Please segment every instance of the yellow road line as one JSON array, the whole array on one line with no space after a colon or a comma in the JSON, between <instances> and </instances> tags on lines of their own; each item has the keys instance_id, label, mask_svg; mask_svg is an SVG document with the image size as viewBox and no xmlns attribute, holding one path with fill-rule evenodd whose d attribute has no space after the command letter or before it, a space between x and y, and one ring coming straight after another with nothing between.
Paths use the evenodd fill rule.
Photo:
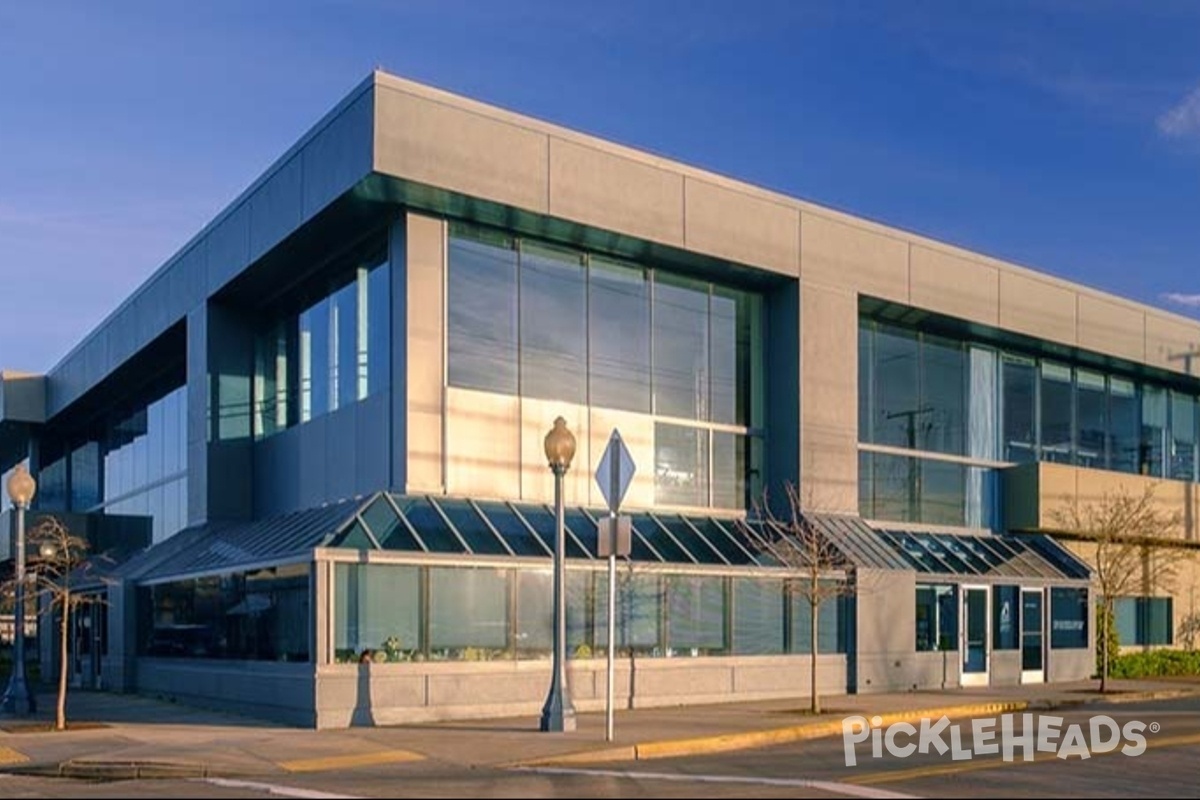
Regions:
<instances>
[{"instance_id":1,"label":"yellow road line","mask_svg":"<svg viewBox=\"0 0 1200 800\"><path fill-rule=\"evenodd\" d=\"M278 762L278 766L289 772L315 772L339 769L410 762L423 760L425 756L405 750L389 750L371 753L299 759Z\"/></svg>"},{"instance_id":2,"label":"yellow road line","mask_svg":"<svg viewBox=\"0 0 1200 800\"><path fill-rule=\"evenodd\" d=\"M894 770L874 773L842 779L842 782L863 785L908 781L932 777L1013 766L1042 763L1056 759L1056 754L1048 752L1037 752L1033 760L1027 761L1020 757L1008 762L998 758L986 758L953 764L944 764L900 770ZM1200 733L1153 739L1147 736L1147 749L1162 748L1200 744ZM1093 757L1120 753L1120 748L1106 753L1095 753Z\"/></svg>"},{"instance_id":3,"label":"yellow road line","mask_svg":"<svg viewBox=\"0 0 1200 800\"><path fill-rule=\"evenodd\" d=\"M28 762L29 758L23 754L11 748L0 746L0 765L16 764Z\"/></svg>"}]
</instances>

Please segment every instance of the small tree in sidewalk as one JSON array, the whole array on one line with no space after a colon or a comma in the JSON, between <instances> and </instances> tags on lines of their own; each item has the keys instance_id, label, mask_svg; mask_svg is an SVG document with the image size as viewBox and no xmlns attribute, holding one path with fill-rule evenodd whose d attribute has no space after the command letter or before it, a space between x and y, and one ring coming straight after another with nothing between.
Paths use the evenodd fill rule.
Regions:
<instances>
[{"instance_id":1,"label":"small tree in sidewalk","mask_svg":"<svg viewBox=\"0 0 1200 800\"><path fill-rule=\"evenodd\" d=\"M70 627L72 615L83 606L102 601L94 596L76 593L72 587L90 571L91 564L87 559L87 542L71 533L67 526L55 517L44 517L27 535L27 548L34 556L32 573L36 588L35 594L44 600L38 604L41 612L52 617L57 612L59 625L59 669L55 728L61 731L66 729L66 700L70 661L69 657Z\"/></svg>"},{"instance_id":2,"label":"small tree in sidewalk","mask_svg":"<svg viewBox=\"0 0 1200 800\"><path fill-rule=\"evenodd\" d=\"M818 683L819 621L822 606L841 597L853 596L855 592L854 565L817 523L813 501L804 502L799 489L791 481L784 485L785 498L777 512L765 501L755 504L755 519L738 523L743 535L752 549L793 573L785 582L788 597L799 597L807 602L809 635L811 712L818 715L821 711ZM829 574L842 571L845 579L832 579Z\"/></svg>"},{"instance_id":3,"label":"small tree in sidewalk","mask_svg":"<svg viewBox=\"0 0 1200 800\"><path fill-rule=\"evenodd\" d=\"M1072 502L1052 513L1052 520L1061 532L1092 546L1093 584L1100 593L1097 625L1109 624L1115 617L1116 600L1122 596L1146 595L1169 588L1175 578L1178 559L1187 555L1184 550L1174 547L1169 533L1180 525L1180 515L1164 510L1156 504L1154 485L1150 484L1139 494L1123 488L1091 502ZM1100 691L1107 692L1114 636L1099 636L1096 644L1102 649L1098 656Z\"/></svg>"}]
</instances>

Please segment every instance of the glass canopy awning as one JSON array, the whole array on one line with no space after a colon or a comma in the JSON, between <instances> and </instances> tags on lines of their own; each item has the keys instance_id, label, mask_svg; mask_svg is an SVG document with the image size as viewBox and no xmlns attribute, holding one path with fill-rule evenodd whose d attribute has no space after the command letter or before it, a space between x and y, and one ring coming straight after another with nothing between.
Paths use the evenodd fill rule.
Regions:
<instances>
[{"instance_id":1,"label":"glass canopy awning","mask_svg":"<svg viewBox=\"0 0 1200 800\"><path fill-rule=\"evenodd\" d=\"M301 559L318 547L469 556L551 558L554 546L555 518L550 505L383 493L251 522L214 522L189 528L119 564L113 572L124 579L145 582ZM968 577L976 576L1085 581L1091 576L1087 566L1046 535L965 535L873 528L854 515L810 514L806 518L836 556L826 569L859 567ZM632 561L644 563L799 569L805 565L798 559L779 559L780 550L764 546L764 540L791 536L786 528L761 521L645 511L632 514ZM572 506L565 510L566 557L581 560L597 560L597 523L607 512ZM791 543L790 553L803 553L803 548Z\"/></svg>"}]
</instances>

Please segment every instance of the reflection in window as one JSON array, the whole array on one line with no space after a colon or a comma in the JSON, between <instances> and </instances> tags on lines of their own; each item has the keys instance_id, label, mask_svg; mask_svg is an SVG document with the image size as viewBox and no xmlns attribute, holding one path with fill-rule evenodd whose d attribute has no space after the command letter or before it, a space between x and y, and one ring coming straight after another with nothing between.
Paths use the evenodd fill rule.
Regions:
<instances>
[{"instance_id":1,"label":"reflection in window","mask_svg":"<svg viewBox=\"0 0 1200 800\"><path fill-rule=\"evenodd\" d=\"M919 393L918 342L916 334L910 331L880 326L875 335L875 372L873 385L876 407L873 417L873 428L875 432L874 443L915 449L918 442L927 438L917 432L929 424L929 409L921 407Z\"/></svg>"},{"instance_id":2,"label":"reflection in window","mask_svg":"<svg viewBox=\"0 0 1200 800\"><path fill-rule=\"evenodd\" d=\"M451 385L517 395L517 254L511 238L476 229L456 227L452 228L448 249L449 260L447 293L449 381Z\"/></svg>"},{"instance_id":3,"label":"reflection in window","mask_svg":"<svg viewBox=\"0 0 1200 800\"><path fill-rule=\"evenodd\" d=\"M388 661L408 661L424 650L421 640L420 569L412 566L365 564L336 564L334 578L334 636L335 662L356 663L365 653L381 652Z\"/></svg>"},{"instance_id":4,"label":"reflection in window","mask_svg":"<svg viewBox=\"0 0 1200 800\"><path fill-rule=\"evenodd\" d=\"M1161 477L1164 475L1164 455L1166 451L1166 438L1168 427L1168 399L1166 390L1158 387L1148 386L1143 390L1141 441L1139 449L1139 474Z\"/></svg>"},{"instance_id":5,"label":"reflection in window","mask_svg":"<svg viewBox=\"0 0 1200 800\"><path fill-rule=\"evenodd\" d=\"M928 458L918 458L860 451L859 462L860 513L864 518L881 521L906 522L963 527L991 527L995 520L997 497L995 470Z\"/></svg>"},{"instance_id":6,"label":"reflection in window","mask_svg":"<svg viewBox=\"0 0 1200 800\"><path fill-rule=\"evenodd\" d=\"M594 256L590 258L589 281L589 349L590 403L594 406L640 412L650 412L650 284L643 269Z\"/></svg>"},{"instance_id":7,"label":"reflection in window","mask_svg":"<svg viewBox=\"0 0 1200 800\"><path fill-rule=\"evenodd\" d=\"M1037 460L1036 409L1036 369L1034 360L1005 356L1003 360L1003 382L1004 458L1009 461L1020 463Z\"/></svg>"},{"instance_id":8,"label":"reflection in window","mask_svg":"<svg viewBox=\"0 0 1200 800\"><path fill-rule=\"evenodd\" d=\"M733 578L732 583L734 616L733 623L733 650L735 654L756 655L771 655L784 653L784 605L783 581L740 578Z\"/></svg>"},{"instance_id":9,"label":"reflection in window","mask_svg":"<svg viewBox=\"0 0 1200 800\"><path fill-rule=\"evenodd\" d=\"M917 419L916 429L919 434L917 449L961 455L965 452L966 404L966 353L961 343L932 336L923 336L921 351L921 419Z\"/></svg>"},{"instance_id":10,"label":"reflection in window","mask_svg":"<svg viewBox=\"0 0 1200 800\"><path fill-rule=\"evenodd\" d=\"M747 499L746 490L747 465L746 460L747 437L722 431L712 431L712 506L719 508L745 508Z\"/></svg>"},{"instance_id":11,"label":"reflection in window","mask_svg":"<svg viewBox=\"0 0 1200 800\"><path fill-rule=\"evenodd\" d=\"M1128 473L1135 473L1140 471L1139 457L1141 414L1136 386L1133 381L1111 376L1109 380L1109 410L1110 414L1109 441L1110 467L1115 470Z\"/></svg>"},{"instance_id":12,"label":"reflection in window","mask_svg":"<svg viewBox=\"0 0 1200 800\"><path fill-rule=\"evenodd\" d=\"M654 374L654 412L659 415L701 420L709 418L709 297L707 284L665 274L659 274L655 284L653 310Z\"/></svg>"},{"instance_id":13,"label":"reflection in window","mask_svg":"<svg viewBox=\"0 0 1200 800\"><path fill-rule=\"evenodd\" d=\"M655 503L663 505L702 507L708 505L709 474L708 464L709 448L709 430L658 423L655 428Z\"/></svg>"},{"instance_id":14,"label":"reflection in window","mask_svg":"<svg viewBox=\"0 0 1200 800\"><path fill-rule=\"evenodd\" d=\"M725 613L725 587L723 578L707 576L672 576L667 579L667 615L671 623L668 629L668 655L688 655L695 656L721 654L726 650Z\"/></svg>"},{"instance_id":15,"label":"reflection in window","mask_svg":"<svg viewBox=\"0 0 1200 800\"><path fill-rule=\"evenodd\" d=\"M1107 405L1106 382L1104 375L1081 369L1076 371L1076 420L1077 434L1076 463L1082 466L1096 468L1106 468L1105 444L1107 427Z\"/></svg>"},{"instance_id":16,"label":"reflection in window","mask_svg":"<svg viewBox=\"0 0 1200 800\"><path fill-rule=\"evenodd\" d=\"M1066 366L1044 362L1041 366L1041 451L1043 460L1060 463L1071 463L1073 450L1072 431L1072 380L1071 369Z\"/></svg>"},{"instance_id":17,"label":"reflection in window","mask_svg":"<svg viewBox=\"0 0 1200 800\"><path fill-rule=\"evenodd\" d=\"M1051 648L1085 648L1089 647L1088 630L1088 590L1062 587L1051 587Z\"/></svg>"},{"instance_id":18,"label":"reflection in window","mask_svg":"<svg viewBox=\"0 0 1200 800\"><path fill-rule=\"evenodd\" d=\"M916 648L917 652L957 650L958 622L955 587L946 585L930 585L918 584L916 588Z\"/></svg>"},{"instance_id":19,"label":"reflection in window","mask_svg":"<svg viewBox=\"0 0 1200 800\"><path fill-rule=\"evenodd\" d=\"M1196 452L1197 443L1196 402L1194 398L1172 391L1171 396L1171 429L1172 433L1170 467L1169 477L1180 480L1195 480Z\"/></svg>"},{"instance_id":20,"label":"reflection in window","mask_svg":"<svg viewBox=\"0 0 1200 800\"><path fill-rule=\"evenodd\" d=\"M580 253L522 241L520 252L520 389L523 396L562 400L581 404L586 401L587 316L585 271Z\"/></svg>"},{"instance_id":21,"label":"reflection in window","mask_svg":"<svg viewBox=\"0 0 1200 800\"><path fill-rule=\"evenodd\" d=\"M431 568L429 572L430 592L429 633L431 654L440 659L483 660L500 657L509 646L508 586L507 571L498 569Z\"/></svg>"},{"instance_id":22,"label":"reflection in window","mask_svg":"<svg viewBox=\"0 0 1200 800\"><path fill-rule=\"evenodd\" d=\"M846 646L842 622L845 600L842 596L834 595L826 599L819 605L817 617L817 637L818 653L834 653L845 652ZM791 636L790 649L791 653L804 654L812 652L811 615L811 605L802 586L796 588L791 594Z\"/></svg>"}]
</instances>

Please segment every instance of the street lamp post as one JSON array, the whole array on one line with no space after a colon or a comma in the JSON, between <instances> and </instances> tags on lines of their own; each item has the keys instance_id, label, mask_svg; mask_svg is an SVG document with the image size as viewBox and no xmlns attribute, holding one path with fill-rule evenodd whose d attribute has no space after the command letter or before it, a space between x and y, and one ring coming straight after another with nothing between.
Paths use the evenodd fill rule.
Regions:
<instances>
[{"instance_id":1,"label":"street lamp post","mask_svg":"<svg viewBox=\"0 0 1200 800\"><path fill-rule=\"evenodd\" d=\"M25 672L25 600L26 560L25 513L36 492L36 483L23 465L18 465L8 480L7 491L16 509L17 530L15 552L14 635L13 666L9 683L0 705L4 712L19 715L33 714L36 709L34 696L29 687Z\"/></svg>"},{"instance_id":2,"label":"street lamp post","mask_svg":"<svg viewBox=\"0 0 1200 800\"><path fill-rule=\"evenodd\" d=\"M544 447L549 466L555 477L555 519L556 525L553 586L553 653L551 686L541 714L540 730L544 732L567 732L576 730L575 711L570 699L566 683L565 553L565 537L563 480L575 453L576 439L567 428L565 419L560 416L554 421L554 426L544 439Z\"/></svg>"}]
</instances>

